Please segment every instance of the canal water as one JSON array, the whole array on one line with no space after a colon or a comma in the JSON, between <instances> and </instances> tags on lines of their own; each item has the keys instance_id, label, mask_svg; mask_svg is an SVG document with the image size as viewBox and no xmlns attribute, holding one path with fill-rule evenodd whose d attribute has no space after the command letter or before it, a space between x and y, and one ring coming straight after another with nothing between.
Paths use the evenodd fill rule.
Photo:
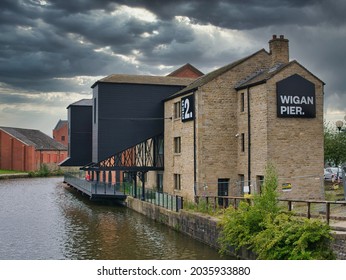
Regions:
<instances>
[{"instance_id":1,"label":"canal water","mask_svg":"<svg viewBox=\"0 0 346 280\"><path fill-rule=\"evenodd\" d=\"M110 260L114 259L123 260L136 260L155 259L159 260L206 259L223 259L215 250L205 245L152 220L125 207L95 203L74 190L62 184L62 177L56 178L39 178L0 180L0 260L47 260L51 259L56 260L64 259L73 260Z\"/></svg>"}]
</instances>

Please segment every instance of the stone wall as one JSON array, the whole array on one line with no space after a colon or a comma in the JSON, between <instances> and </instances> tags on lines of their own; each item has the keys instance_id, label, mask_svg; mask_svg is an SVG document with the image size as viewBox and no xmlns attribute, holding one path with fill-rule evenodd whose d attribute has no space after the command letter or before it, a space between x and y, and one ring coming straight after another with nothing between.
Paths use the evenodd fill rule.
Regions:
<instances>
[{"instance_id":1,"label":"stone wall","mask_svg":"<svg viewBox=\"0 0 346 280\"><path fill-rule=\"evenodd\" d=\"M164 224L201 242L218 250L219 248L217 241L220 230L218 227L219 220L213 217L201 214L194 213L183 210L179 212L174 212L144 201L138 200L128 196L126 203L128 207L156 221ZM255 259L255 256L250 252L246 250L241 250L238 256L236 256L234 250L230 249L230 255L238 257L241 259Z\"/></svg>"},{"instance_id":2,"label":"stone wall","mask_svg":"<svg viewBox=\"0 0 346 280\"><path fill-rule=\"evenodd\" d=\"M339 233L333 234L334 240L332 247L336 255L338 260L346 260L346 232L344 233Z\"/></svg>"},{"instance_id":3,"label":"stone wall","mask_svg":"<svg viewBox=\"0 0 346 280\"><path fill-rule=\"evenodd\" d=\"M217 241L220 231L218 224L219 220L217 218L199 213L194 213L183 210L179 212L174 212L144 201L138 200L128 196L126 203L129 208L146 216L156 221L164 224L201 242L210 246L218 251L219 247ZM346 233L333 234L335 239L333 243L333 248L338 260L346 260ZM236 256L235 252L231 247L230 254L244 260L251 260L256 259L256 256L251 252L245 249L239 251Z\"/></svg>"}]
</instances>

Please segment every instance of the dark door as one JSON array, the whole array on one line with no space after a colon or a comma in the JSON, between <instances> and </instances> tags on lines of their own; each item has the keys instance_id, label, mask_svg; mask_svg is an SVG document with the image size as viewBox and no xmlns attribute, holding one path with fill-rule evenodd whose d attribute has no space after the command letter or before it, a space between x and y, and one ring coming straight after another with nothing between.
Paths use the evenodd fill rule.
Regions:
<instances>
[{"instance_id":1,"label":"dark door","mask_svg":"<svg viewBox=\"0 0 346 280\"><path fill-rule=\"evenodd\" d=\"M157 189L158 187L157 191L159 192L163 192L163 175L162 173L158 173L157 176Z\"/></svg>"},{"instance_id":2,"label":"dark door","mask_svg":"<svg viewBox=\"0 0 346 280\"><path fill-rule=\"evenodd\" d=\"M218 179L218 196L220 197L224 196L228 196L229 183L229 179ZM221 206L227 207L228 205L228 201L227 199L219 198L218 200L218 204Z\"/></svg>"}]
</instances>

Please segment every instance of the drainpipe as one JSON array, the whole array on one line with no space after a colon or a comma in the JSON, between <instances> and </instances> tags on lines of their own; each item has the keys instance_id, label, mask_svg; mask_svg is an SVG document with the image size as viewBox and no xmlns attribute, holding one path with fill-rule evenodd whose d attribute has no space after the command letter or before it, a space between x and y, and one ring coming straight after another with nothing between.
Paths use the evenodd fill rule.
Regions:
<instances>
[{"instance_id":1,"label":"drainpipe","mask_svg":"<svg viewBox=\"0 0 346 280\"><path fill-rule=\"evenodd\" d=\"M249 189L249 193L251 193L250 185L251 181L251 122L250 105L250 90L248 86L247 89L247 96L248 110L247 114L248 122L248 177Z\"/></svg>"},{"instance_id":2,"label":"drainpipe","mask_svg":"<svg viewBox=\"0 0 346 280\"><path fill-rule=\"evenodd\" d=\"M195 108L197 107L196 104L196 95L194 91L193 96L194 94L194 111L193 128L194 146L194 196L198 195L197 194L197 181L196 183L197 178L197 174L196 167L197 169L196 154L197 154L196 149L197 149L196 146L196 110Z\"/></svg>"}]
</instances>

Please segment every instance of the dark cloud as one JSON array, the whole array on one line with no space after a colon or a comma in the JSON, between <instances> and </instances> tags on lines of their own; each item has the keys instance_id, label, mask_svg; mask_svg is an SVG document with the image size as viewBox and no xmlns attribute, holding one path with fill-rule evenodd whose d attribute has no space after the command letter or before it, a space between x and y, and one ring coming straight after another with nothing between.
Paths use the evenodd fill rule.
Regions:
<instances>
[{"instance_id":1,"label":"dark cloud","mask_svg":"<svg viewBox=\"0 0 346 280\"><path fill-rule=\"evenodd\" d=\"M346 85L342 76L345 72L346 59L344 52L346 45L346 23L344 16L346 1L342 0L329 1L309 0L248 0L219 1L201 0L178 0L154 1L134 0L130 1L92 0L2 0L0 6L0 83L12 89L38 94L46 92L80 92L84 94L90 93L90 87L93 83L92 77L104 76L113 73L150 74L166 74L188 62L205 72L224 65L267 46L268 41L272 34L284 34L290 41L291 57L297 60L319 77L326 82L325 106L342 110L346 104L340 96L346 96ZM26 101L23 95L13 95L13 100L6 90L6 95L0 94L1 103L21 103ZM77 80L82 76L90 77L81 83ZM138 9L130 10L126 7Z\"/></svg>"}]
</instances>

